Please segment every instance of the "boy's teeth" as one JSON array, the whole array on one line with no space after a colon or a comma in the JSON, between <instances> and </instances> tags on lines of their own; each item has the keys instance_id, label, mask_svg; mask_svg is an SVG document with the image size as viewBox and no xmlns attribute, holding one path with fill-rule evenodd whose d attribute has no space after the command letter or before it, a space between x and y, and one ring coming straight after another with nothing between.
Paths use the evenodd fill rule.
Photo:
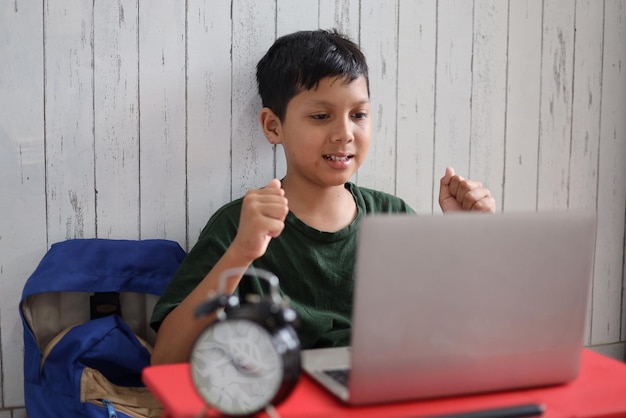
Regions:
<instances>
[{"instance_id":1,"label":"boy's teeth","mask_svg":"<svg viewBox=\"0 0 626 418\"><path fill-rule=\"evenodd\" d=\"M331 155L327 155L326 158L332 161L344 161L348 160L348 157L342 157Z\"/></svg>"}]
</instances>

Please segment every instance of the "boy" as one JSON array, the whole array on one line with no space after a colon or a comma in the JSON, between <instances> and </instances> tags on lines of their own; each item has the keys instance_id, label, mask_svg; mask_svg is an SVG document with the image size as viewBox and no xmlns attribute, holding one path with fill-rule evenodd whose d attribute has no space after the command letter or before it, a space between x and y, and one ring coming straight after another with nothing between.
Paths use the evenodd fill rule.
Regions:
<instances>
[{"instance_id":1,"label":"boy","mask_svg":"<svg viewBox=\"0 0 626 418\"><path fill-rule=\"evenodd\" d=\"M349 345L356 237L359 222L367 213L382 212L415 213L404 201L391 195L356 186L348 181L365 160L370 142L371 129L368 70L364 56L356 45L337 33L319 30L296 33L279 38L257 65L257 81L263 105L260 115L261 126L269 143L283 145L287 163L287 173L282 180L273 179L263 188L249 191L243 198L225 205L212 216L154 310L152 324L158 332L152 359L154 364L188 360L191 347L199 334L214 317L195 320L193 311L217 286L220 273L229 268L253 266L275 273L280 280L281 291L288 297L299 318L298 334L303 348ZM489 191L479 183L456 176L450 167L441 181L439 201L443 211L466 210L495 212L495 202ZM226 292L261 292L262 288L254 278L231 277L227 281Z\"/></svg>"}]
</instances>

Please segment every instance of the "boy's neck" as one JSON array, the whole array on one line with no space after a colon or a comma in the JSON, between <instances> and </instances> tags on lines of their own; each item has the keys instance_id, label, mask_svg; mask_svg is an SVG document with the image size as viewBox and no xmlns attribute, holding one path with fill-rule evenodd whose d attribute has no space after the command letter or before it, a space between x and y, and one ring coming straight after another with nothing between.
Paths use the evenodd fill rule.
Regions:
<instances>
[{"instance_id":1,"label":"boy's neck","mask_svg":"<svg viewBox=\"0 0 626 418\"><path fill-rule=\"evenodd\" d=\"M321 231L330 232L335 232L347 226L356 218L357 212L356 203L351 193L344 185L316 187L310 184L300 185L286 177L281 183L288 201L290 211L299 219L308 225Z\"/></svg>"}]
</instances>

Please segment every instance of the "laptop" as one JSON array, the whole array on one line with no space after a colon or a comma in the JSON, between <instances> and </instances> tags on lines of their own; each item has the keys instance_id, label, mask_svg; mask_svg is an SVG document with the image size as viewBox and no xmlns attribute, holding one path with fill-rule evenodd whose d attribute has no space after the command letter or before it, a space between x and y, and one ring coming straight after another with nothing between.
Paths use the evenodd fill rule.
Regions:
<instances>
[{"instance_id":1,"label":"laptop","mask_svg":"<svg viewBox=\"0 0 626 418\"><path fill-rule=\"evenodd\" d=\"M468 213L425 216L401 215L370 215L360 225L356 260L351 347L303 350L302 361L304 371L346 403L356 405L462 395L559 384L573 380L578 374L584 338L588 297L593 267L596 233L596 215L566 212L534 213L507 213L491 215ZM344 375L349 370L345 385L337 375Z\"/></svg>"}]
</instances>

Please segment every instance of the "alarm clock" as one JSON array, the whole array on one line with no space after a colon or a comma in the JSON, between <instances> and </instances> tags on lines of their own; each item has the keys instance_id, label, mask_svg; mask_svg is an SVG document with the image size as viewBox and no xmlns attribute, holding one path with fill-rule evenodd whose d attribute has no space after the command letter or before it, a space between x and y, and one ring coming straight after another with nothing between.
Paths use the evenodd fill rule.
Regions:
<instances>
[{"instance_id":1,"label":"alarm clock","mask_svg":"<svg viewBox=\"0 0 626 418\"><path fill-rule=\"evenodd\" d=\"M276 406L286 399L294 387L301 373L300 343L293 326L296 320L296 313L280 294L278 277L268 271L252 267L225 270L220 276L217 294L197 307L195 317L202 317L216 312L216 319L203 330L193 345L190 358L190 367L194 386L206 403L224 414L232 416L245 416ZM238 296L224 294L225 279L236 275L255 276L269 282L269 295L261 297L254 295L241 303Z\"/></svg>"}]
</instances>

